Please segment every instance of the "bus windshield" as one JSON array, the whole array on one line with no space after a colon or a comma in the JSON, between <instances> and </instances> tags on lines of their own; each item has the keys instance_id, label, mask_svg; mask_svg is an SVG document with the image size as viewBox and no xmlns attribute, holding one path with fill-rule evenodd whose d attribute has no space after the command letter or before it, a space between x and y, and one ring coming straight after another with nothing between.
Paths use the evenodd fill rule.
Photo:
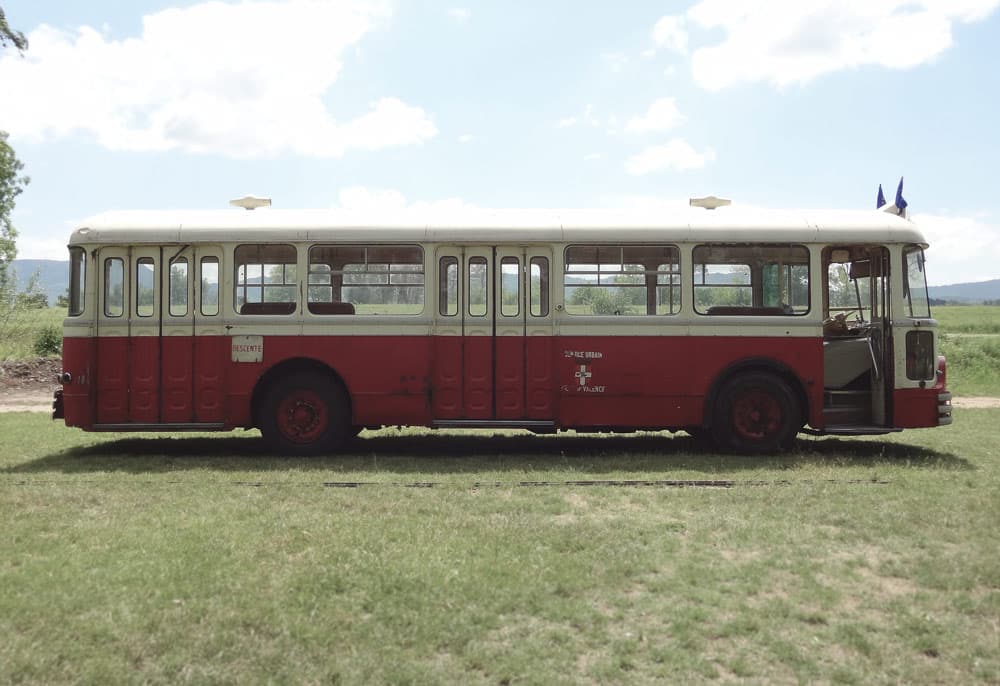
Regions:
<instances>
[{"instance_id":1,"label":"bus windshield","mask_svg":"<svg viewBox=\"0 0 1000 686\"><path fill-rule=\"evenodd\" d=\"M930 314L928 293L924 266L925 262L923 250L918 246L909 246L904 253L905 269L904 295L906 300L909 316L916 318L929 318Z\"/></svg>"}]
</instances>

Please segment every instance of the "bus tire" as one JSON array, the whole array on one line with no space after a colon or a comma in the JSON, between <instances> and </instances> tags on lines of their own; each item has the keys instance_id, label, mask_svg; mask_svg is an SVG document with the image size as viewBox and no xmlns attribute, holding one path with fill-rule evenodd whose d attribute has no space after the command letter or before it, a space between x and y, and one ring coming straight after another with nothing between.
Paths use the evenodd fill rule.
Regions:
<instances>
[{"instance_id":1,"label":"bus tire","mask_svg":"<svg viewBox=\"0 0 1000 686\"><path fill-rule=\"evenodd\" d=\"M261 415L260 428L266 443L276 453L299 456L320 454L335 451L353 436L348 398L343 389L333 380L313 372L297 372L277 380L265 393Z\"/></svg>"},{"instance_id":2,"label":"bus tire","mask_svg":"<svg viewBox=\"0 0 1000 686\"><path fill-rule=\"evenodd\" d=\"M753 454L775 453L791 448L801 424L800 413L793 393L788 384L773 374L762 372L751 372L742 374L726 382L718 394L714 409L712 433L716 447L722 451Z\"/></svg>"}]
</instances>

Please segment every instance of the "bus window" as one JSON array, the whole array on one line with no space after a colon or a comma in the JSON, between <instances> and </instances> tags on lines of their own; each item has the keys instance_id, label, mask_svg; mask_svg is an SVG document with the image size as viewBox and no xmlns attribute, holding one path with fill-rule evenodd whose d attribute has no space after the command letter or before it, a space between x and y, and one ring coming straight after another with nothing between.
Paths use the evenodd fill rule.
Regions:
<instances>
[{"instance_id":1,"label":"bus window","mask_svg":"<svg viewBox=\"0 0 1000 686\"><path fill-rule=\"evenodd\" d=\"M718 244L697 246L693 252L694 306L698 314L719 315L803 315L809 312L809 251L805 246L760 244Z\"/></svg>"},{"instance_id":2,"label":"bus window","mask_svg":"<svg viewBox=\"0 0 1000 686\"><path fill-rule=\"evenodd\" d=\"M680 307L679 261L677 248L671 245L653 246L576 245L567 247L565 257L564 294L567 313L578 315L639 315L676 314Z\"/></svg>"},{"instance_id":3,"label":"bus window","mask_svg":"<svg viewBox=\"0 0 1000 686\"><path fill-rule=\"evenodd\" d=\"M517 316L520 312L520 262L517 257L507 256L501 259L500 309L502 316Z\"/></svg>"},{"instance_id":4,"label":"bus window","mask_svg":"<svg viewBox=\"0 0 1000 686\"><path fill-rule=\"evenodd\" d=\"M170 266L169 285L170 296L169 305L169 315L174 316L186 316L188 309L188 263L187 258L179 258L172 261Z\"/></svg>"},{"instance_id":5,"label":"bus window","mask_svg":"<svg viewBox=\"0 0 1000 686\"><path fill-rule=\"evenodd\" d=\"M82 315L85 305L85 292L86 252L81 248L75 247L70 249L70 266L69 299L68 315L72 317Z\"/></svg>"},{"instance_id":6,"label":"bus window","mask_svg":"<svg viewBox=\"0 0 1000 686\"><path fill-rule=\"evenodd\" d=\"M201 314L205 316L216 316L219 312L219 262L217 257L202 257L201 262L201 278L200 282L201 290L200 302Z\"/></svg>"},{"instance_id":7,"label":"bus window","mask_svg":"<svg viewBox=\"0 0 1000 686\"><path fill-rule=\"evenodd\" d=\"M422 313L424 304L424 278L423 251L421 247L408 245L356 246L315 246L309 252L308 309L312 314L348 314L371 315L376 314L413 315Z\"/></svg>"},{"instance_id":8,"label":"bus window","mask_svg":"<svg viewBox=\"0 0 1000 686\"><path fill-rule=\"evenodd\" d=\"M291 245L245 244L236 247L234 258L236 275L234 305L236 311L241 314L291 314L296 310L297 301L296 248Z\"/></svg>"},{"instance_id":9,"label":"bus window","mask_svg":"<svg viewBox=\"0 0 1000 686\"><path fill-rule=\"evenodd\" d=\"M488 292L488 278L487 261L485 257L471 257L468 262L468 315L473 316L485 316L487 312Z\"/></svg>"},{"instance_id":10,"label":"bus window","mask_svg":"<svg viewBox=\"0 0 1000 686\"><path fill-rule=\"evenodd\" d=\"M151 317L154 312L154 298L155 270L153 258L143 257L137 260L136 267L136 314L140 317Z\"/></svg>"},{"instance_id":11,"label":"bus window","mask_svg":"<svg viewBox=\"0 0 1000 686\"><path fill-rule=\"evenodd\" d=\"M904 295L906 299L910 317L923 318L930 318L929 300L924 265L924 252L919 246L909 246L904 253L905 269Z\"/></svg>"},{"instance_id":12,"label":"bus window","mask_svg":"<svg viewBox=\"0 0 1000 686\"><path fill-rule=\"evenodd\" d=\"M124 264L122 258L107 258L105 262L104 314L108 317L121 317L124 312Z\"/></svg>"},{"instance_id":13,"label":"bus window","mask_svg":"<svg viewBox=\"0 0 1000 686\"><path fill-rule=\"evenodd\" d=\"M445 256L440 259L439 268L439 313L444 316L454 316L458 314L459 304L459 293L458 258L453 256Z\"/></svg>"},{"instance_id":14,"label":"bus window","mask_svg":"<svg viewBox=\"0 0 1000 686\"><path fill-rule=\"evenodd\" d=\"M549 262L547 257L531 257L530 262L529 294L530 300L530 315L536 317L547 317L549 312Z\"/></svg>"}]
</instances>

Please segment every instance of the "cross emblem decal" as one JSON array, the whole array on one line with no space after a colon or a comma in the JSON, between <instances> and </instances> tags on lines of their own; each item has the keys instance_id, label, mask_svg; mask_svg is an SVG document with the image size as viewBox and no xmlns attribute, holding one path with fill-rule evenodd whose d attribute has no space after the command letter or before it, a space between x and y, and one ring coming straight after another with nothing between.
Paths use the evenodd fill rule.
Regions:
<instances>
[{"instance_id":1,"label":"cross emblem decal","mask_svg":"<svg viewBox=\"0 0 1000 686\"><path fill-rule=\"evenodd\" d=\"M574 376L579 379L579 383L581 386L585 386L588 379L592 377L592 373L587 370L587 365L579 365L579 371L575 372Z\"/></svg>"}]
</instances>

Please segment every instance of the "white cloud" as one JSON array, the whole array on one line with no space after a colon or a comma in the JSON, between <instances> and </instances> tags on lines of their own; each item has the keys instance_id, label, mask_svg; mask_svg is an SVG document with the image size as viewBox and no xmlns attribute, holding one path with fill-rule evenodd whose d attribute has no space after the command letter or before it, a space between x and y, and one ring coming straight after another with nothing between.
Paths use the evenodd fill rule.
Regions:
<instances>
[{"instance_id":1,"label":"white cloud","mask_svg":"<svg viewBox=\"0 0 1000 686\"><path fill-rule=\"evenodd\" d=\"M467 23L471 18L472 13L470 9L462 7L456 7L447 9L447 15L453 20L459 23Z\"/></svg>"},{"instance_id":2,"label":"white cloud","mask_svg":"<svg viewBox=\"0 0 1000 686\"><path fill-rule=\"evenodd\" d=\"M562 118L556 124L557 128L571 128L578 124L582 124L593 127L597 127L601 125L601 120L593 115L593 104L587 104L582 114L578 116L574 115Z\"/></svg>"},{"instance_id":3,"label":"white cloud","mask_svg":"<svg viewBox=\"0 0 1000 686\"><path fill-rule=\"evenodd\" d=\"M898 69L911 68L932 60L951 46L954 23L981 21L1000 5L1000 0L819 0L808 2L797 0L772 0L760 3L749 3L742 0L701 0L688 11L687 19L705 29L721 29L726 35L722 43L694 50L692 57L692 70L695 81L705 89L718 90L743 82L765 81L779 87L806 83L824 74L869 65Z\"/></svg>"},{"instance_id":4,"label":"white cloud","mask_svg":"<svg viewBox=\"0 0 1000 686\"><path fill-rule=\"evenodd\" d=\"M685 18L681 16L664 16L654 25L653 34L654 41L657 46L682 54L686 54L688 49L688 33L685 27Z\"/></svg>"},{"instance_id":5,"label":"white cloud","mask_svg":"<svg viewBox=\"0 0 1000 686\"><path fill-rule=\"evenodd\" d=\"M17 237L17 259L26 259L67 260L67 239L56 239L36 238L22 234ZM80 224L76 224L71 228L76 228Z\"/></svg>"},{"instance_id":6,"label":"white cloud","mask_svg":"<svg viewBox=\"0 0 1000 686\"><path fill-rule=\"evenodd\" d=\"M627 123L625 129L627 133L646 133L667 131L680 125L684 121L684 117L678 109L674 98L659 98L652 103L645 114L639 117L633 117Z\"/></svg>"},{"instance_id":7,"label":"white cloud","mask_svg":"<svg viewBox=\"0 0 1000 686\"><path fill-rule=\"evenodd\" d=\"M431 201L422 201L408 202L405 197L400 191L393 189L383 189L360 186L345 187L339 191L337 207L348 210L369 211L390 211L413 210L440 213L460 213L478 208L477 206L455 197Z\"/></svg>"},{"instance_id":8,"label":"white cloud","mask_svg":"<svg viewBox=\"0 0 1000 686\"><path fill-rule=\"evenodd\" d=\"M458 141L463 144L467 144L474 141L477 138L471 134L463 134L458 137Z\"/></svg>"},{"instance_id":9,"label":"white cloud","mask_svg":"<svg viewBox=\"0 0 1000 686\"><path fill-rule=\"evenodd\" d=\"M49 140L83 133L92 137L101 145L114 150L151 151L180 150L241 158L270 157L288 153L317 157L338 157L351 148L373 149L423 143L438 131L425 110L387 95L343 121L334 118L325 104L342 68L344 54L390 17L390 7L377 0L289 0L285 2L205 3L181 9L167 9L144 17L141 36L116 41L85 25L71 34L43 25L30 33L31 50L22 57L9 53L0 59L0 80L6 93L0 103L0 120L13 135L31 140Z\"/></svg>"},{"instance_id":10,"label":"white cloud","mask_svg":"<svg viewBox=\"0 0 1000 686\"><path fill-rule=\"evenodd\" d=\"M684 140L675 138L663 145L650 147L631 157L626 161L625 168L628 173L634 175L643 175L660 171L669 170L680 171L704 167L708 163L715 160L715 153L711 148L700 153Z\"/></svg>"},{"instance_id":11,"label":"white cloud","mask_svg":"<svg viewBox=\"0 0 1000 686\"><path fill-rule=\"evenodd\" d=\"M405 196L400 192L393 189L381 189L358 186L352 186L341 189L338 194L339 207L350 210L394 210L403 209L406 205Z\"/></svg>"},{"instance_id":12,"label":"white cloud","mask_svg":"<svg viewBox=\"0 0 1000 686\"><path fill-rule=\"evenodd\" d=\"M928 280L931 285L941 285L981 281L1000 278L1000 223L981 216L967 216L943 214L927 214L919 213L910 216L911 220L922 230L930 246L927 252L927 270Z\"/></svg>"},{"instance_id":13,"label":"white cloud","mask_svg":"<svg viewBox=\"0 0 1000 686\"><path fill-rule=\"evenodd\" d=\"M629 62L629 58L625 53L619 52L613 53L603 53L600 58L611 73L620 73Z\"/></svg>"}]
</instances>

